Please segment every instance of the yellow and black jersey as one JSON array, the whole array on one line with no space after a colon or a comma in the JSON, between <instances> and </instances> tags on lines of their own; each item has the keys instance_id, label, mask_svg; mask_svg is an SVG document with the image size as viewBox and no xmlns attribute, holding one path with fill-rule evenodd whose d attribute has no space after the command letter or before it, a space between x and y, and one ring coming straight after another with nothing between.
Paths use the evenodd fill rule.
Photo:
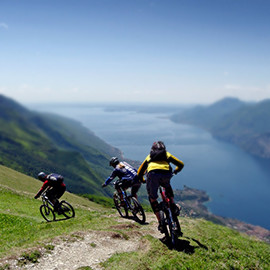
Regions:
<instances>
[{"instance_id":1,"label":"yellow and black jersey","mask_svg":"<svg viewBox=\"0 0 270 270\"><path fill-rule=\"evenodd\" d=\"M167 156L167 160L161 161L151 161L150 155L148 155L139 168L137 172L139 179L142 180L144 175L146 171L147 173L154 170L163 171L171 171L172 169L170 165L170 163L174 164L176 167L174 171L176 173L180 172L183 168L184 167L184 163L180 160L175 157L168 152L166 152Z\"/></svg>"}]
</instances>

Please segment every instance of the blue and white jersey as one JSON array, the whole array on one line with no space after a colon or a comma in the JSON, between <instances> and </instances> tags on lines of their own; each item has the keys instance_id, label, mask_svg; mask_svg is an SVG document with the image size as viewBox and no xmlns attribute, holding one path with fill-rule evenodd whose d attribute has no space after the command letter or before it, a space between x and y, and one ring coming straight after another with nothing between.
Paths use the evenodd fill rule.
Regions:
<instances>
[{"instance_id":1,"label":"blue and white jersey","mask_svg":"<svg viewBox=\"0 0 270 270\"><path fill-rule=\"evenodd\" d=\"M124 180L128 180L132 181L137 175L137 170L126 162L120 162L115 168L112 173L111 176L106 179L105 184L106 185L107 185L116 177L117 177Z\"/></svg>"}]
</instances>

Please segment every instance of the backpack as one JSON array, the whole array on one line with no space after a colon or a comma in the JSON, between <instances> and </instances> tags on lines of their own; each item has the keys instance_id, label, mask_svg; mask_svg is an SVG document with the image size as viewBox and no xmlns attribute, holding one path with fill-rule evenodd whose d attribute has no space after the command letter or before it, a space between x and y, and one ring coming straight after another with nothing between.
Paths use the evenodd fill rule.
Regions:
<instances>
[{"instance_id":1,"label":"backpack","mask_svg":"<svg viewBox=\"0 0 270 270\"><path fill-rule=\"evenodd\" d=\"M152 147L150 153L150 162L153 161L167 161L167 155L166 148L163 142L159 141L160 142L155 142Z\"/></svg>"},{"instance_id":2,"label":"backpack","mask_svg":"<svg viewBox=\"0 0 270 270\"><path fill-rule=\"evenodd\" d=\"M48 180L53 182L62 183L64 181L64 177L61 175L53 173L51 173L51 174L47 176L47 178Z\"/></svg>"}]
</instances>

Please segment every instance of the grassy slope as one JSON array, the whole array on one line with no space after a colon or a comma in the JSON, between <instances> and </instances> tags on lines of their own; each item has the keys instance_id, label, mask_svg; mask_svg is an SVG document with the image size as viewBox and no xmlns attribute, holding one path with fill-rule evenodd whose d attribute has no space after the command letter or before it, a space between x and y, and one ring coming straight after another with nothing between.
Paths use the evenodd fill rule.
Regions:
<instances>
[{"instance_id":1,"label":"grassy slope","mask_svg":"<svg viewBox=\"0 0 270 270\"><path fill-rule=\"evenodd\" d=\"M41 186L41 182L25 175L0 165L0 226L1 230L0 239L0 257L10 254L15 254L18 250L36 245L43 241L47 241L51 238L63 234L69 234L76 231L90 229L95 229L102 224L106 226L108 220L103 214L112 210L104 208L85 199L70 193L65 193L63 198L70 202L75 208L76 214L76 218L65 222L45 223L39 212L41 201L32 199Z\"/></svg>"},{"instance_id":2,"label":"grassy slope","mask_svg":"<svg viewBox=\"0 0 270 270\"><path fill-rule=\"evenodd\" d=\"M148 235L141 238L141 247L139 251L130 253L114 254L104 265L106 269L225 269L266 269L270 264L270 246L240 233L204 220L197 220L186 218L181 218L182 229L185 237L180 240L178 250L170 250L158 239ZM89 230L114 230L111 226L117 224L116 218L108 216L116 211L109 208L104 208L85 199L68 193L63 197L74 205L76 212L76 217L67 221L48 223L44 222L39 212L40 200L34 200L33 196L39 188L41 183L34 179L0 165L0 226L1 230L0 239L0 258L13 255L18 256L26 249L49 244L51 239L60 235L71 235L75 232ZM136 226L135 230L147 232L147 226ZM127 235L127 230L122 233Z\"/></svg>"},{"instance_id":3,"label":"grassy slope","mask_svg":"<svg viewBox=\"0 0 270 270\"><path fill-rule=\"evenodd\" d=\"M101 195L109 194L109 189L102 189L101 184L111 171L109 167L109 159L111 155L121 156L121 151L109 145L96 136L78 122L67 118L55 115L38 113L30 111L14 101L1 95L0 96L0 164L14 169L30 176L36 176L40 171L61 173L65 178L69 190L75 193L88 193Z\"/></svg>"}]
</instances>

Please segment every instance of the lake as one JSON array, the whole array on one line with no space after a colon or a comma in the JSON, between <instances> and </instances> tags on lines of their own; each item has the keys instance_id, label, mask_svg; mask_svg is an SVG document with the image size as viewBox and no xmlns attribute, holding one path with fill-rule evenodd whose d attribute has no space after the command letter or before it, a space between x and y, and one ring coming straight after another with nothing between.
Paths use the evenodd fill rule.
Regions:
<instances>
[{"instance_id":1,"label":"lake","mask_svg":"<svg viewBox=\"0 0 270 270\"><path fill-rule=\"evenodd\" d=\"M122 150L126 158L143 161L150 150L152 143L157 140L163 140L168 151L183 161L185 165L184 170L172 179L172 185L174 189L182 189L184 184L193 188L205 190L212 199L207 205L211 212L217 215L234 218L270 229L270 215L269 211L270 199L270 177L269 164L253 157L234 145L214 139L208 132L193 126L177 124L169 120L170 113L184 109L180 107L164 107L160 112L155 108L146 113L144 109L139 112L133 108L122 110L120 105L115 105L114 110L108 110L105 105L73 105L27 104L28 108L38 111L55 113L78 120L97 135L108 143Z\"/></svg>"}]
</instances>

